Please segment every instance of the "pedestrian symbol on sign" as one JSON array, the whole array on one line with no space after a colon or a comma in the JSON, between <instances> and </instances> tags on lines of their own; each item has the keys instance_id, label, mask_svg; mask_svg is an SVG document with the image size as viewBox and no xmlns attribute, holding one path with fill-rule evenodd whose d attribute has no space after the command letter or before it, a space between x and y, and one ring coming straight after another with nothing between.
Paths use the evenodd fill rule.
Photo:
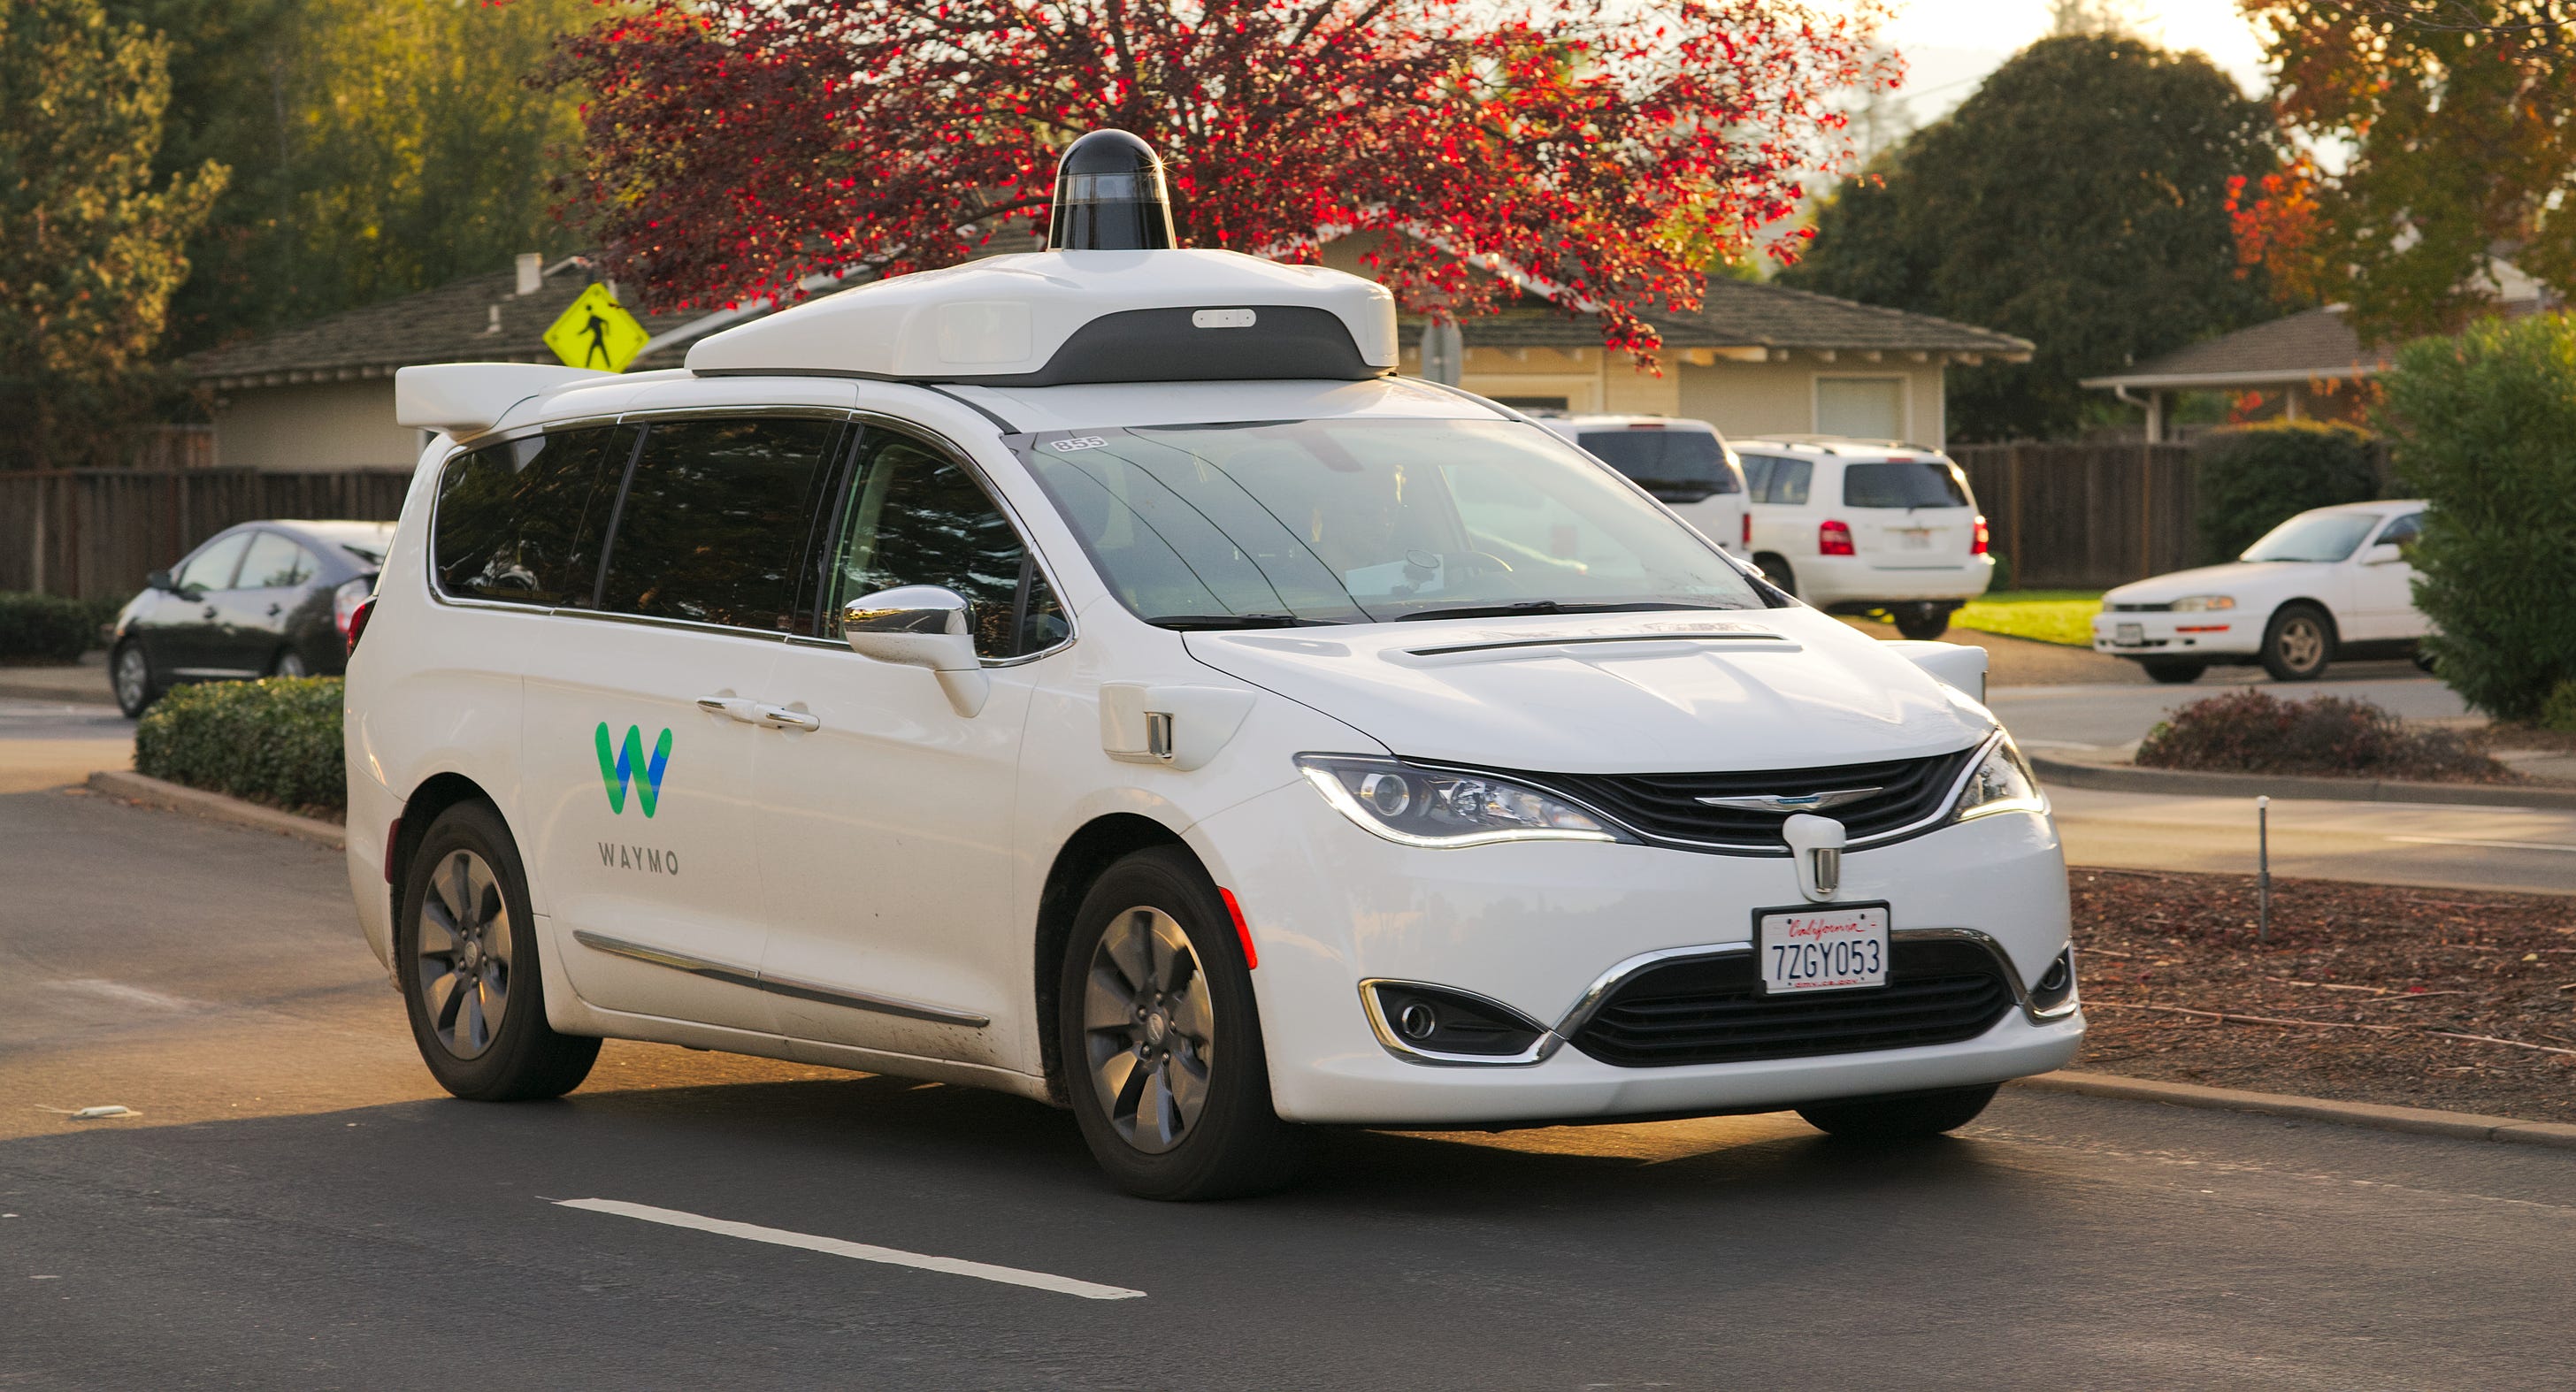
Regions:
<instances>
[{"instance_id":1,"label":"pedestrian symbol on sign","mask_svg":"<svg viewBox=\"0 0 2576 1392\"><path fill-rule=\"evenodd\" d=\"M546 343L566 365L610 372L621 372L650 340L650 334L633 315L621 306L604 284L592 283L543 335Z\"/></svg>"}]
</instances>

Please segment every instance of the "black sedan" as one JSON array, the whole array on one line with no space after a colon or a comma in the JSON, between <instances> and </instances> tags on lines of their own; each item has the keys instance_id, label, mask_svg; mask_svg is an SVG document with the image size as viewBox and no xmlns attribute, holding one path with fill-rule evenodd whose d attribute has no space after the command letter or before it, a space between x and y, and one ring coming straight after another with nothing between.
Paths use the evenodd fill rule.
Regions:
<instances>
[{"instance_id":1,"label":"black sedan","mask_svg":"<svg viewBox=\"0 0 2576 1392\"><path fill-rule=\"evenodd\" d=\"M116 697L125 714L136 717L170 686L179 682L338 674L344 669L350 618L371 592L393 533L393 523L350 521L264 521L239 525L210 538L172 569L147 576L146 587L119 615L109 666Z\"/></svg>"}]
</instances>

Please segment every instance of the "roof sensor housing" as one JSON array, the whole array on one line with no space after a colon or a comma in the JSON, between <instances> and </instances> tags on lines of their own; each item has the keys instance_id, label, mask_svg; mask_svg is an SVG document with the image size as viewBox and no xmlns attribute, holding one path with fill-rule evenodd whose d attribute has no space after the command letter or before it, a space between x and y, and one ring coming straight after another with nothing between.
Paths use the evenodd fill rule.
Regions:
<instances>
[{"instance_id":1,"label":"roof sensor housing","mask_svg":"<svg viewBox=\"0 0 2576 1392\"><path fill-rule=\"evenodd\" d=\"M1103 129L1082 136L1067 148L1059 163L1048 243L1052 251L1130 251L1171 249L1176 246L1164 167L1158 155L1142 139L1121 130Z\"/></svg>"}]
</instances>

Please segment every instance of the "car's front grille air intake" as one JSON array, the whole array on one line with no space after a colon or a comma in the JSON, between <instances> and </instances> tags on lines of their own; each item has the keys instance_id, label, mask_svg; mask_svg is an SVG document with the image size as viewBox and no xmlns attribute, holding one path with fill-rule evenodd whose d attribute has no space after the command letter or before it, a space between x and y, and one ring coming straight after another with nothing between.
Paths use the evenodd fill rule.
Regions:
<instances>
[{"instance_id":1,"label":"car's front grille air intake","mask_svg":"<svg viewBox=\"0 0 2576 1392\"><path fill-rule=\"evenodd\" d=\"M1752 953L1681 960L1648 968L1620 985L1569 1039L1577 1049L1602 1062L1631 1068L1778 1059L1948 1044L1982 1035L2012 1006L2013 994L1994 953L1972 942L1898 940L1890 943L1889 983L1878 987L1775 996L1762 994Z\"/></svg>"},{"instance_id":2,"label":"car's front grille air intake","mask_svg":"<svg viewBox=\"0 0 2576 1392\"><path fill-rule=\"evenodd\" d=\"M1805 795L1878 789L1864 797L1814 809L1844 824L1848 838L1856 841L1923 822L1937 815L1977 750L1976 746L1946 755L1834 767L1742 772L1606 775L1528 773L1510 775L1562 791L1653 839L1783 852L1781 826L1796 809L1766 810L1712 806L1699 799Z\"/></svg>"}]
</instances>

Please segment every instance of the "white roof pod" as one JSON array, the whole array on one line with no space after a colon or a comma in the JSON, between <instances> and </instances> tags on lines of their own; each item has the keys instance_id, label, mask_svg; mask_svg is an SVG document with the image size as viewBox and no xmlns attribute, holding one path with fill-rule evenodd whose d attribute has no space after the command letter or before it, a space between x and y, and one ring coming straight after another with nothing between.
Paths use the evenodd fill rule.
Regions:
<instances>
[{"instance_id":1,"label":"white roof pod","mask_svg":"<svg viewBox=\"0 0 2576 1392\"><path fill-rule=\"evenodd\" d=\"M520 402L575 382L611 375L589 369L524 363L449 363L398 368L395 378L397 424L405 427L442 431L460 438L487 430Z\"/></svg>"},{"instance_id":2,"label":"white roof pod","mask_svg":"<svg viewBox=\"0 0 2576 1392\"><path fill-rule=\"evenodd\" d=\"M1001 256L860 286L707 337L690 349L686 366L695 373L823 374L1003 386L1198 380L1291 379L1359 380L1391 373L1398 362L1395 306L1389 291L1368 280L1320 267L1287 265L1228 251L1173 249L1163 168L1148 146L1125 132L1096 131L1069 146L1059 168L1050 252Z\"/></svg>"}]
</instances>

